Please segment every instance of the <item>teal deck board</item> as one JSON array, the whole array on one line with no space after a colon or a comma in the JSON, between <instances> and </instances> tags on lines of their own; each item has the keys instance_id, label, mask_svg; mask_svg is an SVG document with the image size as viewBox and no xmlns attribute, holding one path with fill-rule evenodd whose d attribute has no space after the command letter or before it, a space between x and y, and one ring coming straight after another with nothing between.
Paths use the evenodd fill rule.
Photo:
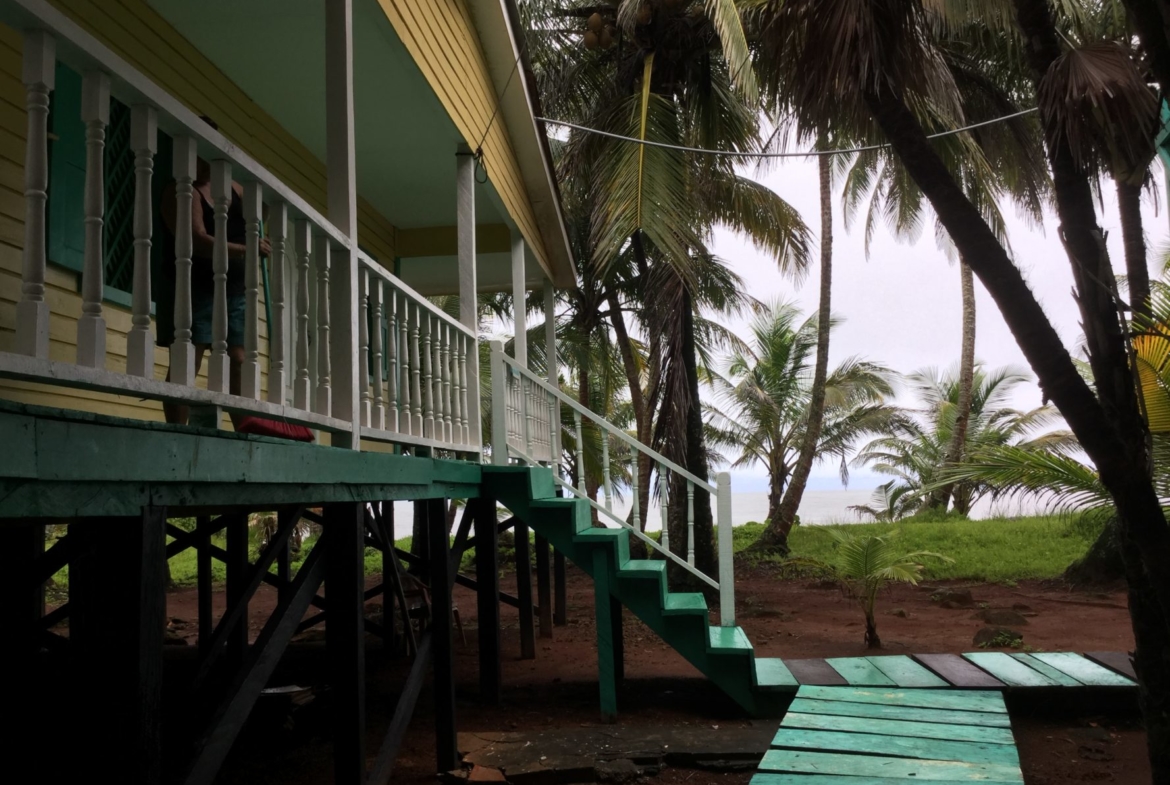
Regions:
<instances>
[{"instance_id":1,"label":"teal deck board","mask_svg":"<svg viewBox=\"0 0 1170 785\"><path fill-rule=\"evenodd\" d=\"M1082 687L1081 682L1028 653L1018 652L1009 655L1013 658L1042 674L1049 679L1064 687Z\"/></svg>"},{"instance_id":2,"label":"teal deck board","mask_svg":"<svg viewBox=\"0 0 1170 785\"><path fill-rule=\"evenodd\" d=\"M669 615L692 614L692 613L705 614L709 611L705 598L701 593L693 592L675 592L667 595L663 613Z\"/></svg>"},{"instance_id":3,"label":"teal deck board","mask_svg":"<svg viewBox=\"0 0 1170 785\"><path fill-rule=\"evenodd\" d=\"M1074 678L1086 686L1101 687L1131 687L1136 686L1134 682L1126 677L1109 670L1077 654L1071 653L1046 653L1042 652L1033 654L1035 658Z\"/></svg>"},{"instance_id":4,"label":"teal deck board","mask_svg":"<svg viewBox=\"0 0 1170 785\"><path fill-rule=\"evenodd\" d=\"M839 716L795 712L790 709L784 718L781 728L851 732L881 735L1005 745L1014 745L1014 739L1010 728L960 724L949 724L938 722L912 721Z\"/></svg>"},{"instance_id":5,"label":"teal deck board","mask_svg":"<svg viewBox=\"0 0 1170 785\"><path fill-rule=\"evenodd\" d=\"M829 700L816 700L805 698L803 688L789 707L789 712L844 717L896 720L921 723L935 723L953 725L973 725L998 728L1010 728L1010 720L1005 713L982 711L967 711L897 706Z\"/></svg>"},{"instance_id":6,"label":"teal deck board","mask_svg":"<svg viewBox=\"0 0 1170 785\"><path fill-rule=\"evenodd\" d=\"M711 626L709 632L709 640L711 649L722 649L739 650L748 653L752 652L753 647L742 628L737 626L726 627L722 626Z\"/></svg>"},{"instance_id":7,"label":"teal deck board","mask_svg":"<svg viewBox=\"0 0 1170 785\"><path fill-rule=\"evenodd\" d=\"M929 760L810 751L770 750L764 754L760 767L761 771L769 771L825 775L845 775L857 778L884 777L907 782L937 781L963 783L1023 783L1023 778L1018 765ZM816 778L810 777L806 785L817 785ZM868 780L858 779L857 785L862 785Z\"/></svg>"},{"instance_id":8,"label":"teal deck board","mask_svg":"<svg viewBox=\"0 0 1170 785\"><path fill-rule=\"evenodd\" d=\"M766 772L755 774L749 785L911 785L956 785L956 779L945 779L947 780L898 777L868 777L862 778L846 775L818 775ZM1008 782L989 780L974 780L985 785L1012 785L1020 780L1013 780Z\"/></svg>"},{"instance_id":9,"label":"teal deck board","mask_svg":"<svg viewBox=\"0 0 1170 785\"><path fill-rule=\"evenodd\" d=\"M911 690L868 688L803 686L799 696L807 698L923 708L952 709L964 711L981 711L1007 714L1000 693L985 691L925 690Z\"/></svg>"},{"instance_id":10,"label":"teal deck board","mask_svg":"<svg viewBox=\"0 0 1170 785\"><path fill-rule=\"evenodd\" d=\"M1056 687L1060 684L1003 652L975 652L961 655L966 659L1006 684L1010 687Z\"/></svg>"},{"instance_id":11,"label":"teal deck board","mask_svg":"<svg viewBox=\"0 0 1170 785\"><path fill-rule=\"evenodd\" d=\"M896 686L906 688L946 688L950 686L947 682L907 656L903 655L882 656L868 657L866 659L885 675L893 681Z\"/></svg>"},{"instance_id":12,"label":"teal deck board","mask_svg":"<svg viewBox=\"0 0 1170 785\"><path fill-rule=\"evenodd\" d=\"M755 662L757 685L761 687L797 687L797 681L780 658L756 658Z\"/></svg>"},{"instance_id":13,"label":"teal deck board","mask_svg":"<svg viewBox=\"0 0 1170 785\"><path fill-rule=\"evenodd\" d=\"M893 756L923 760L1011 766L1020 766L1016 748L1012 745L893 736L856 732L811 730L781 727L772 742L773 748Z\"/></svg>"},{"instance_id":14,"label":"teal deck board","mask_svg":"<svg viewBox=\"0 0 1170 785\"><path fill-rule=\"evenodd\" d=\"M852 686L864 686L895 687L896 683L865 658L830 658L825 661L844 678Z\"/></svg>"}]
</instances>

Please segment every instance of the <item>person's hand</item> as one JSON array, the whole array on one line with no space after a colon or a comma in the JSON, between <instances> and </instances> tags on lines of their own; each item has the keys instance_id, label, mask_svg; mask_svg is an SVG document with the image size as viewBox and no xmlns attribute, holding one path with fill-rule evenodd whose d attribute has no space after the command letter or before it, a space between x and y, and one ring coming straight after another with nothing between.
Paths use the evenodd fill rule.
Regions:
<instances>
[{"instance_id":1,"label":"person's hand","mask_svg":"<svg viewBox=\"0 0 1170 785\"><path fill-rule=\"evenodd\" d=\"M261 237L259 241L259 251L260 255L266 257L271 256L271 244L268 238Z\"/></svg>"}]
</instances>

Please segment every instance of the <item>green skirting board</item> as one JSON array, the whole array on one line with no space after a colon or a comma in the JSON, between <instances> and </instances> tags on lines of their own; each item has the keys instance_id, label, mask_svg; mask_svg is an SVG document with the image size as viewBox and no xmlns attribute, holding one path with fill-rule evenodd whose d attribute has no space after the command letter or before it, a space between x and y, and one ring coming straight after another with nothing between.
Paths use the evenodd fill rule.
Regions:
<instances>
[{"instance_id":1,"label":"green skirting board","mask_svg":"<svg viewBox=\"0 0 1170 785\"><path fill-rule=\"evenodd\" d=\"M750 785L865 785L983 783L990 785L1022 785L1023 778L1002 695L995 691L957 693L953 690L802 686L753 778Z\"/></svg>"}]
</instances>

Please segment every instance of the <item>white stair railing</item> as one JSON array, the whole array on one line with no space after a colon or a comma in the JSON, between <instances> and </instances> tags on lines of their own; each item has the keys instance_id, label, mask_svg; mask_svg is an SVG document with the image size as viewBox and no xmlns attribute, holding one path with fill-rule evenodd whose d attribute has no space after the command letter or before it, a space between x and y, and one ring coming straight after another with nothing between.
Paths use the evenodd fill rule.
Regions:
<instances>
[{"instance_id":1,"label":"white stair railing","mask_svg":"<svg viewBox=\"0 0 1170 785\"><path fill-rule=\"evenodd\" d=\"M519 364L514 358L505 355L502 341L491 342L492 402L492 462L503 466L514 460L524 463L551 465L556 485L589 503L601 520L624 528L657 552L720 593L720 624L735 625L733 543L730 474L717 473L714 484L697 476L648 447ZM702 488L715 497L718 546L718 577L709 576L695 566L694 489ZM649 456L657 472L660 497L661 543L640 530L645 511L639 509L637 454ZM610 441L621 442L630 452L631 473L632 521L627 521L613 511L613 482L610 472ZM686 489L687 541L684 558L671 551L667 522L668 494L673 479ZM586 421L601 432L603 505L588 496L584 452ZM570 458L560 454L561 406L572 411L573 454ZM562 460L572 460L578 485L574 486L560 475Z\"/></svg>"}]
</instances>

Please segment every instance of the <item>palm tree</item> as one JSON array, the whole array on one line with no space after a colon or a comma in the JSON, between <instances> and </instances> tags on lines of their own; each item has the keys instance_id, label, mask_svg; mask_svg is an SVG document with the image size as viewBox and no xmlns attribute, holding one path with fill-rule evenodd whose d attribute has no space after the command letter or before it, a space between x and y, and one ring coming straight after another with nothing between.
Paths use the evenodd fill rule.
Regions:
<instances>
[{"instance_id":1,"label":"palm tree","mask_svg":"<svg viewBox=\"0 0 1170 785\"><path fill-rule=\"evenodd\" d=\"M718 407L713 407L709 432L714 443L735 452L730 457L733 467L763 464L769 473L769 522L761 538L768 540L763 548L787 553L787 538L795 519L784 520L782 512L787 505L797 509L805 484L795 482L795 469L799 466L815 406L813 399L815 372L810 376L810 362L819 342L822 321L832 326L832 320L815 315L801 323L799 310L791 304L777 303L753 322L750 348L727 358L726 377L714 377ZM893 410L883 402L892 392L893 372L881 365L852 358L828 373L823 390L823 421L818 433L814 459L835 458L843 464L854 443L867 433L876 433L887 427Z\"/></svg>"},{"instance_id":2,"label":"palm tree","mask_svg":"<svg viewBox=\"0 0 1170 785\"><path fill-rule=\"evenodd\" d=\"M980 497L994 490L994 486L968 479L958 483L942 472L953 464L949 459L953 435L957 428L963 386L960 377L953 373L942 375L935 369L926 369L907 377L919 400L918 407L888 421L889 431L862 447L853 462L890 477L923 507L928 506L929 498L937 488L952 484L954 510L965 517ZM1008 368L987 372L977 366L973 374L971 402L963 447L964 454L975 455L988 448L1012 446L1028 449L1076 444L1069 433L1058 431L1035 435L1059 419L1056 410L1049 405L1021 412L1006 405L1016 387L1031 380L1024 372Z\"/></svg>"},{"instance_id":3,"label":"palm tree","mask_svg":"<svg viewBox=\"0 0 1170 785\"><path fill-rule=\"evenodd\" d=\"M852 505L846 508L867 519L882 523L888 523L898 521L913 514L921 504L921 498L914 495L912 488L895 480L891 480L875 489L869 505Z\"/></svg>"}]
</instances>

